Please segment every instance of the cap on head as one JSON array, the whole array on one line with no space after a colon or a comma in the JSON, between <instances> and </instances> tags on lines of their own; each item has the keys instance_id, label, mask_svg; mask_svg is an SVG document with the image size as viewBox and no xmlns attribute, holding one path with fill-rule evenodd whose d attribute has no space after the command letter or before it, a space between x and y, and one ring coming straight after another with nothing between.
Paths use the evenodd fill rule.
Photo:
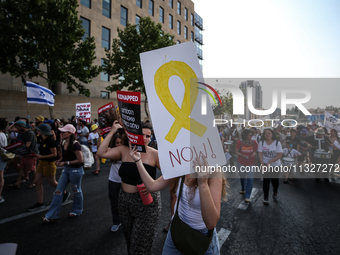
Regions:
<instances>
[{"instance_id":1,"label":"cap on head","mask_svg":"<svg viewBox=\"0 0 340 255\"><path fill-rule=\"evenodd\" d=\"M72 124L68 124L63 127L58 129L62 132L69 132L73 134L77 131L76 130L75 128Z\"/></svg>"},{"instance_id":2,"label":"cap on head","mask_svg":"<svg viewBox=\"0 0 340 255\"><path fill-rule=\"evenodd\" d=\"M27 123L21 120L20 120L16 122L15 125L24 127L25 128L29 129L31 127L27 124L25 124Z\"/></svg>"},{"instance_id":3,"label":"cap on head","mask_svg":"<svg viewBox=\"0 0 340 255\"><path fill-rule=\"evenodd\" d=\"M98 125L97 124L93 124L91 127L92 132L93 131L97 129L98 127Z\"/></svg>"},{"instance_id":4,"label":"cap on head","mask_svg":"<svg viewBox=\"0 0 340 255\"><path fill-rule=\"evenodd\" d=\"M38 126L34 128L39 131L42 135L48 135L46 136L54 135L51 132L51 127L47 124L41 124Z\"/></svg>"},{"instance_id":5,"label":"cap on head","mask_svg":"<svg viewBox=\"0 0 340 255\"><path fill-rule=\"evenodd\" d=\"M46 119L42 116L40 115L34 118L36 119L41 122L42 122Z\"/></svg>"},{"instance_id":6,"label":"cap on head","mask_svg":"<svg viewBox=\"0 0 340 255\"><path fill-rule=\"evenodd\" d=\"M324 135L325 133L324 129L322 128L318 128L315 133L320 135Z\"/></svg>"}]
</instances>

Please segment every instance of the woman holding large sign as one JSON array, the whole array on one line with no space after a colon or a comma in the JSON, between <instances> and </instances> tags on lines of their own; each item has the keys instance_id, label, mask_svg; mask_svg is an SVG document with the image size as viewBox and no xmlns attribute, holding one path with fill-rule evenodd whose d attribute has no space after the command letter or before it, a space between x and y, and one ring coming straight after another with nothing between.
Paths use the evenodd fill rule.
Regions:
<instances>
[{"instance_id":1,"label":"woman holding large sign","mask_svg":"<svg viewBox=\"0 0 340 255\"><path fill-rule=\"evenodd\" d=\"M152 250L152 246L159 217L161 207L160 192L154 192L150 193L145 189L140 194L136 185L142 184L142 180L140 176L135 161L131 158L126 135L122 144L126 146L120 146L112 148L108 148L112 137L122 126L115 120L111 130L99 147L97 153L98 157L114 160L120 160L122 163L119 172L122 182L122 188L120 191L118 205L119 216L123 229L127 244L128 254L151 254ZM143 162L143 167L147 172L151 179L156 179L156 168L160 168L158 156L158 151L148 146L151 136L151 127L144 124L142 127L143 136L146 152L141 154L139 161ZM149 201L154 200L146 206L143 202L144 196L151 196Z\"/></svg>"},{"instance_id":2,"label":"woman holding large sign","mask_svg":"<svg viewBox=\"0 0 340 255\"><path fill-rule=\"evenodd\" d=\"M225 197L225 193L226 182L222 175L212 179L209 171L202 172L198 171L196 178L189 174L184 176L166 180L162 176L156 180L152 178L143 164L143 157L141 153L137 152L136 147L132 148L130 143L130 153L131 157L136 163L140 175L148 190L152 192L161 190L169 186L171 195L175 195L178 197L175 209L175 213L163 249L163 254L219 254L219 244L215 227L220 217L221 197ZM201 170L205 168L209 165L204 157L202 162L197 157L194 163L195 167L199 166Z\"/></svg>"}]
</instances>

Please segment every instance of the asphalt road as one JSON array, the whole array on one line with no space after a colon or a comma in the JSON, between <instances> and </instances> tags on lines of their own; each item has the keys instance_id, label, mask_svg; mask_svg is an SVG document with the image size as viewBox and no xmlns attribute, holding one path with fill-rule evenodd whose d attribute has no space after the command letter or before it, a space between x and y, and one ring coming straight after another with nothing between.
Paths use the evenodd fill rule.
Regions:
<instances>
[{"instance_id":1,"label":"asphalt road","mask_svg":"<svg viewBox=\"0 0 340 255\"><path fill-rule=\"evenodd\" d=\"M221 214L217 227L221 245L221 254L339 254L340 246L338 239L340 226L340 206L338 202L340 197L340 181L315 183L313 179L300 179L285 185L280 180L279 195L279 201L275 202L270 198L270 206L263 205L262 183L258 178L254 182L254 186L251 202L248 206L242 203L243 197L239 193L240 185L238 179L230 179L229 184L227 201L222 201ZM46 224L42 223L41 218L47 210L47 208L37 212L26 212L27 208L36 202L35 189L27 189L28 183L22 184L21 189L15 190L5 187L3 193L5 200L0 206L0 243L14 242L18 244L17 254L46 254L50 255L87 254L127 254L124 236L121 229L114 233L110 232L112 221L108 193L108 183L109 163L102 164L101 174L94 176L91 170L87 170L83 179L82 187L84 195L84 213L79 217L70 219L66 216L71 212L72 202L62 206L60 219L56 223ZM153 254L157 255L161 253L166 234L161 230L169 221L170 217L169 198L168 190L162 190L162 214L154 241ZM51 203L54 190L44 181L44 201L47 206ZM12 170L5 173L5 185L11 182L15 177ZM57 180L61 171L57 171ZM70 200L74 199L72 194Z\"/></svg>"}]
</instances>

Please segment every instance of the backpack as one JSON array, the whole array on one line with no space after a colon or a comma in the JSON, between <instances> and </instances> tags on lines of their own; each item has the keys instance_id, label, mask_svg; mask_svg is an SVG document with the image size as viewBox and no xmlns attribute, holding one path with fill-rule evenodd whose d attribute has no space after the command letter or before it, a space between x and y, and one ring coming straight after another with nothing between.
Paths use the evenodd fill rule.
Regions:
<instances>
[{"instance_id":1,"label":"backpack","mask_svg":"<svg viewBox=\"0 0 340 255\"><path fill-rule=\"evenodd\" d=\"M84 168L91 168L94 162L94 158L92 153L89 148L85 145L79 143L80 142L76 140L75 139L73 143L74 145L77 141L80 145L81 146L81 150L83 158L83 162ZM65 142L65 140L62 144L63 147Z\"/></svg>"}]
</instances>

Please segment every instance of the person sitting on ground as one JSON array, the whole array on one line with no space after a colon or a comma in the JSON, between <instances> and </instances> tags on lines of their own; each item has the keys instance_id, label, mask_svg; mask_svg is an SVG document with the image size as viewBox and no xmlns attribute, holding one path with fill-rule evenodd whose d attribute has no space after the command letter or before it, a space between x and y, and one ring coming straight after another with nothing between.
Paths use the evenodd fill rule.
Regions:
<instances>
[{"instance_id":1,"label":"person sitting on ground","mask_svg":"<svg viewBox=\"0 0 340 255\"><path fill-rule=\"evenodd\" d=\"M76 130L73 125L68 124L63 127L58 129L62 132L62 137L65 141L62 145L62 159L56 162L57 166L64 167L57 186L52 202L48 211L44 217L42 217L42 220L47 223L56 221L59 218L64 195L63 195L67 185L71 182L71 187L74 193L74 199L72 208L72 212L68 216L69 218L73 218L82 214L83 208L83 195L81 187L81 181L84 174L84 170L82 166L83 161L83 157L81 151L81 146L78 141L75 140L75 136Z\"/></svg>"},{"instance_id":2,"label":"person sitting on ground","mask_svg":"<svg viewBox=\"0 0 340 255\"><path fill-rule=\"evenodd\" d=\"M94 156L96 163L96 170L93 171L93 174L98 175L100 171L100 159L97 154L97 144L99 137L98 131L99 131L98 125L94 124L91 127L92 132L90 133L88 137L88 141L90 149L92 152Z\"/></svg>"}]
</instances>

